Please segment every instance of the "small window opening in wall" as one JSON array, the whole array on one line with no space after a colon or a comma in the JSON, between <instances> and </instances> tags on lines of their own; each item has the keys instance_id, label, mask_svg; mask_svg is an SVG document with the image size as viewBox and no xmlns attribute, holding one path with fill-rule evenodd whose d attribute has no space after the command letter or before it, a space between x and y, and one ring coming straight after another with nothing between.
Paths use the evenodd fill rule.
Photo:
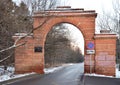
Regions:
<instances>
[{"instance_id":1,"label":"small window opening in wall","mask_svg":"<svg viewBox=\"0 0 120 85\"><path fill-rule=\"evenodd\" d=\"M40 46L36 46L38 47L34 47L34 52L42 52L42 47Z\"/></svg>"}]
</instances>

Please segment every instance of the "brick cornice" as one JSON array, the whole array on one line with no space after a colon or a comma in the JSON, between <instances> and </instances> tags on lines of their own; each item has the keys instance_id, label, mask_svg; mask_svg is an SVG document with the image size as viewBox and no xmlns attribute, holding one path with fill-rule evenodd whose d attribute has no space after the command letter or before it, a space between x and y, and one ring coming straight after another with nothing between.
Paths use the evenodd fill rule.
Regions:
<instances>
[{"instance_id":1,"label":"brick cornice","mask_svg":"<svg viewBox=\"0 0 120 85\"><path fill-rule=\"evenodd\" d=\"M111 38L109 39L113 38L117 38L117 35L115 34L95 34L94 38L97 39L102 39Z\"/></svg>"},{"instance_id":2,"label":"brick cornice","mask_svg":"<svg viewBox=\"0 0 120 85\"><path fill-rule=\"evenodd\" d=\"M66 17L70 16L72 17L75 16L87 16L85 17L90 16L98 17L97 16L97 12L96 14L95 10L85 10L81 8L80 10L80 8L74 9L75 8L72 8L68 9L55 9L47 10L43 11L35 12L33 18L40 17L48 17L52 16L57 17L63 17L68 16Z\"/></svg>"},{"instance_id":3,"label":"brick cornice","mask_svg":"<svg viewBox=\"0 0 120 85\"><path fill-rule=\"evenodd\" d=\"M88 17L96 17L97 15L97 13L91 14L84 13L80 14L66 14L64 15L60 14L56 15L58 14L50 15L40 15L38 14L33 16L33 18L37 18L42 17L40 18L49 17L83 17L81 16Z\"/></svg>"}]
</instances>

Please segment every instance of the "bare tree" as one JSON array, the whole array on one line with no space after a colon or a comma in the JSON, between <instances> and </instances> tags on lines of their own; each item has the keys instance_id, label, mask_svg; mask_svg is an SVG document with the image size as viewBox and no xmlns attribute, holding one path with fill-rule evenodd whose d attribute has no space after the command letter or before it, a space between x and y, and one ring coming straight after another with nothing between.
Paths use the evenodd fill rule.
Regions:
<instances>
[{"instance_id":1,"label":"bare tree","mask_svg":"<svg viewBox=\"0 0 120 85\"><path fill-rule=\"evenodd\" d=\"M21 1L20 7L15 5L16 4L11 1L13 0L0 0L0 10L3 10L0 13L1 16L0 17L0 43L1 43L0 46L0 63L6 63L3 65L8 64L10 63L5 61L8 61L6 60L10 61L9 57L10 58L12 57L14 60L13 56L14 52L14 48L24 45L27 42L25 42L18 44L16 43L18 42L22 39L29 35L35 30L39 28L41 28L41 26L47 22L49 18L48 18L42 22L41 22L39 26L33 29L33 28L28 30L24 30L32 27L29 26L32 26L31 19L31 17L29 15L28 8L26 8L25 4L22 2ZM22 36L20 36L15 42L12 40L12 36L17 32L25 32L26 34ZM52 3L48 6L51 7L52 7ZM31 4L36 4L33 2L31 2ZM42 2L42 4L46 4L48 4L44 2L44 3ZM41 8L45 7L46 10L46 6L46 5L42 7ZM26 21L28 20L29 22L27 23ZM37 7L36 10L38 9ZM3 5L4 3L4 7Z\"/></svg>"},{"instance_id":2,"label":"bare tree","mask_svg":"<svg viewBox=\"0 0 120 85\"><path fill-rule=\"evenodd\" d=\"M41 11L53 8L55 8L55 7L58 2L57 0L22 0L28 7L31 12L31 14L32 14L37 11L40 11L43 10Z\"/></svg>"},{"instance_id":3,"label":"bare tree","mask_svg":"<svg viewBox=\"0 0 120 85\"><path fill-rule=\"evenodd\" d=\"M20 4L20 6L17 6L14 2L13 4L12 0L0 0L0 65L4 65L5 67L10 64L14 62L14 49L15 45L14 44L13 46L14 42L12 38L13 34L14 36L14 33L22 31L21 32L24 30L24 32L31 29L29 29L30 27L32 25L29 25L29 26L27 29L26 26L27 28L28 24L30 24L29 19L28 13L28 9L27 9L25 4L23 3ZM18 46L17 44L16 48ZM5 69L6 71L6 68Z\"/></svg>"},{"instance_id":4,"label":"bare tree","mask_svg":"<svg viewBox=\"0 0 120 85\"><path fill-rule=\"evenodd\" d=\"M113 0L113 4L114 14L114 19L113 19L115 23L116 21L116 26L115 26L117 30L118 35L120 36L120 0Z\"/></svg>"},{"instance_id":5,"label":"bare tree","mask_svg":"<svg viewBox=\"0 0 120 85\"><path fill-rule=\"evenodd\" d=\"M98 22L97 23L99 28L102 29L106 29L110 30L110 31L115 33L119 35L120 37L120 10L119 12L120 8L120 1L118 0L113 0L113 4L111 5L113 5L113 9L110 10L114 11L110 13L104 10L103 9L102 15L101 13L98 17Z\"/></svg>"},{"instance_id":6,"label":"bare tree","mask_svg":"<svg viewBox=\"0 0 120 85\"><path fill-rule=\"evenodd\" d=\"M116 23L114 22L111 15L109 15L103 11L103 13L102 14L98 16L98 19L97 24L100 30L110 30L112 32L117 32L117 30L115 26Z\"/></svg>"}]
</instances>

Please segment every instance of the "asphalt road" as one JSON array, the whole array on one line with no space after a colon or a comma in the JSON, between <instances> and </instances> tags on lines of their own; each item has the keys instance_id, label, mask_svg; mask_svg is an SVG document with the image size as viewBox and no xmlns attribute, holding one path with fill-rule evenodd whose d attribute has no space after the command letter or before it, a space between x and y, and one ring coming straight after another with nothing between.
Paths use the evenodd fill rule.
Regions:
<instances>
[{"instance_id":1,"label":"asphalt road","mask_svg":"<svg viewBox=\"0 0 120 85\"><path fill-rule=\"evenodd\" d=\"M83 75L84 69L83 71L84 67L83 69L83 64L76 64L74 65L67 66L61 69L60 70L53 73L48 74L41 77L41 75L37 75L37 76L31 78L18 81L14 81L9 83L8 81L8 84L3 84L6 85L82 85L80 84L82 73Z\"/></svg>"},{"instance_id":2,"label":"asphalt road","mask_svg":"<svg viewBox=\"0 0 120 85\"><path fill-rule=\"evenodd\" d=\"M89 76L85 76L85 81L84 85L120 85L120 78L115 78L101 77Z\"/></svg>"},{"instance_id":3,"label":"asphalt road","mask_svg":"<svg viewBox=\"0 0 120 85\"><path fill-rule=\"evenodd\" d=\"M117 78L100 77L90 76L83 76L83 71L84 73L83 67L84 69L83 64L76 64L74 65L67 66L53 73L48 74L46 75L42 75L36 74L29 77L25 77L17 80L13 80L11 81L5 82L1 84L0 85L120 85L120 78L117 79Z\"/></svg>"}]
</instances>

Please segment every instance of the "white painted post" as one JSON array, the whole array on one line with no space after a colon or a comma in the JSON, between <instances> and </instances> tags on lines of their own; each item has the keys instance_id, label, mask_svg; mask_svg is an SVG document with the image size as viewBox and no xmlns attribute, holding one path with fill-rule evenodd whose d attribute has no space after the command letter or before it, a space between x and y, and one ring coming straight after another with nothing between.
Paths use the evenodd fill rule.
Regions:
<instances>
[{"instance_id":1,"label":"white painted post","mask_svg":"<svg viewBox=\"0 0 120 85\"><path fill-rule=\"evenodd\" d=\"M91 60L92 55L90 53L90 75L92 72L92 58Z\"/></svg>"}]
</instances>

